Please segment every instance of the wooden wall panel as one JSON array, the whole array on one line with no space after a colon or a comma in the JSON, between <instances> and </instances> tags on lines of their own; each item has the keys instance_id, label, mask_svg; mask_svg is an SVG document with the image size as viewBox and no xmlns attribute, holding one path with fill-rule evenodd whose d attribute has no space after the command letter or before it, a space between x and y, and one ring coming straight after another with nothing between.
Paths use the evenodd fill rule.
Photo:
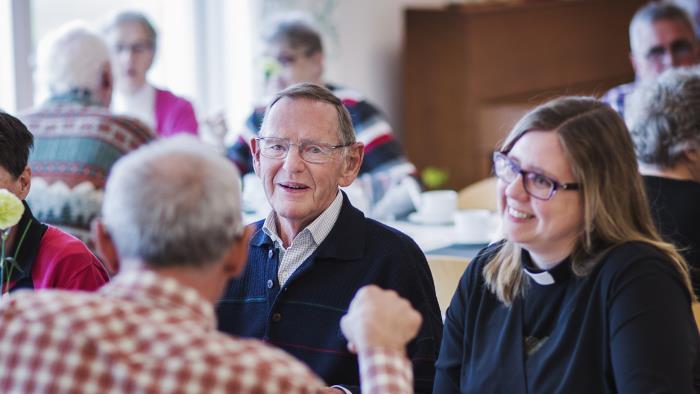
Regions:
<instances>
[{"instance_id":1,"label":"wooden wall panel","mask_svg":"<svg viewBox=\"0 0 700 394\"><path fill-rule=\"evenodd\" d=\"M628 59L627 27L634 12L644 1L640 0L589 0L491 5L469 5L439 9L410 9L405 12L406 33L404 57L404 143L410 159L421 169L432 165L450 170L450 187L459 188L489 175L491 150L519 116L530 108L549 98L566 94L600 94L616 84L633 79L633 75Z\"/></svg>"}]
</instances>

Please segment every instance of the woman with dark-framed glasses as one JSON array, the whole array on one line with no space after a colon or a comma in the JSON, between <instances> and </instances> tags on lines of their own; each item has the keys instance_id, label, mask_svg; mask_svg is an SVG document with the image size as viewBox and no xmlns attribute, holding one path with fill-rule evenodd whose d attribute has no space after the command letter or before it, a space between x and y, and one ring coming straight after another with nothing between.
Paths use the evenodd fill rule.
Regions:
<instances>
[{"instance_id":1,"label":"woman with dark-framed glasses","mask_svg":"<svg viewBox=\"0 0 700 394\"><path fill-rule=\"evenodd\" d=\"M531 111L520 120L494 156L494 171L499 180L498 193L504 240L482 250L465 272L446 314L442 345L438 361L434 393L487 393L639 393L646 392L693 393L700 374L698 332L689 306L694 299L685 262L672 246L660 240L650 216L630 137L622 120L611 108L591 98L573 97L554 100Z\"/></svg>"}]
</instances>

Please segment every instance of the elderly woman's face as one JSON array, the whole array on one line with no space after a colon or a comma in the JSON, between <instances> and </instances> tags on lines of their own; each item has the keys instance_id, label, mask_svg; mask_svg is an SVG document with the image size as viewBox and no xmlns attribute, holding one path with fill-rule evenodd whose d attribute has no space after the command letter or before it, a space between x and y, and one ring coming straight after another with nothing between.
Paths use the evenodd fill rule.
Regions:
<instances>
[{"instance_id":1,"label":"elderly woman's face","mask_svg":"<svg viewBox=\"0 0 700 394\"><path fill-rule=\"evenodd\" d=\"M507 239L529 251L535 263L544 269L559 262L571 253L575 243L583 230L583 209L581 191L558 189L550 200L535 199L525 190L521 174L515 180L509 183L499 179L498 188L504 232ZM508 157L524 171L537 173L560 183L571 183L575 182L570 165L566 159L556 132L530 131L521 137L508 154Z\"/></svg>"},{"instance_id":2,"label":"elderly woman's face","mask_svg":"<svg viewBox=\"0 0 700 394\"><path fill-rule=\"evenodd\" d=\"M113 60L115 82L118 89L122 90L133 91L142 87L146 81L146 74L153 62L154 54L154 45L145 27L141 24L137 22L124 22L114 27L107 35L107 39L111 47Z\"/></svg>"}]
</instances>

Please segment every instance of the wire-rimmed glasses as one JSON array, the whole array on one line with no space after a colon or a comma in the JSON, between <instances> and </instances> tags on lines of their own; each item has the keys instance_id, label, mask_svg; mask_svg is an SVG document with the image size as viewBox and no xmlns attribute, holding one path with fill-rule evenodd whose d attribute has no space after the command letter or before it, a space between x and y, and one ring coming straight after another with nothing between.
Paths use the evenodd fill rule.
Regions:
<instances>
[{"instance_id":1,"label":"wire-rimmed glasses","mask_svg":"<svg viewBox=\"0 0 700 394\"><path fill-rule=\"evenodd\" d=\"M328 161L336 150L350 146L354 143L351 142L346 144L334 145L312 141L302 141L299 143L294 143L290 140L286 138L270 137L257 137L256 140L262 155L268 158L275 159L283 159L287 157L291 146L297 146L301 157L305 162L320 164Z\"/></svg>"}]
</instances>

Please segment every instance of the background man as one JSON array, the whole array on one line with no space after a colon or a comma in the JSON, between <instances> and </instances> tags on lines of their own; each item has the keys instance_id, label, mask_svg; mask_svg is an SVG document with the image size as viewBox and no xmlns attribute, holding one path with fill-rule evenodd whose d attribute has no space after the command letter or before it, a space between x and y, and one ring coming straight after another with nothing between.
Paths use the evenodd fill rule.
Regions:
<instances>
[{"instance_id":1,"label":"background man","mask_svg":"<svg viewBox=\"0 0 700 394\"><path fill-rule=\"evenodd\" d=\"M7 262L0 277L0 289L2 293L19 289L33 289L56 288L79 290L95 290L108 281L108 274L100 262L81 241L52 226L48 226L35 219L30 209L24 201L31 189L32 169L27 165L29 153L33 145L33 137L24 124L15 117L0 111L0 187L9 191L23 201L25 210L18 224L12 227L6 242L6 256L13 257L20 269L11 269Z\"/></svg>"},{"instance_id":2,"label":"background man","mask_svg":"<svg viewBox=\"0 0 700 394\"><path fill-rule=\"evenodd\" d=\"M44 104L20 116L35 136L35 149L30 159L34 180L32 192L27 200L39 220L56 225L83 240L89 242L90 221L99 213L105 181L112 165L119 157L154 138L155 134L143 124L135 120L111 114L108 110L112 92L112 80L109 53L106 45L98 35L76 22L65 25L42 40L37 49L36 83L48 97Z\"/></svg>"},{"instance_id":3,"label":"background man","mask_svg":"<svg viewBox=\"0 0 700 394\"><path fill-rule=\"evenodd\" d=\"M302 364L280 351L253 340L235 339L217 332L213 305L228 280L241 272L246 260L246 249L252 231L244 229L241 222L239 176L231 163L189 136L177 136L140 149L117 163L108 181L103 210L104 223L95 222L96 243L105 258L124 271L98 293L74 293L51 291L33 294L23 293L3 301L0 312L0 391L30 393L61 392L193 392L320 393L324 391L324 384ZM415 334L420 324L420 315L394 293L368 286L358 293L342 323L342 331L359 355L363 374L363 390L373 393L411 393L411 367L405 356L405 345Z\"/></svg>"},{"instance_id":4,"label":"background man","mask_svg":"<svg viewBox=\"0 0 700 394\"><path fill-rule=\"evenodd\" d=\"M249 248L249 262L243 275L232 282L218 306L220 329L231 334L260 338L281 347L303 361L328 382L352 389L358 384L358 370L356 358L348 352L345 339L338 335L339 322L357 289L370 283L394 290L407 299L421 313L424 322L416 339L407 348L414 365L416 392L431 392L434 375L434 364L439 348L442 331L441 317L429 268L422 252L410 238L396 230L364 217L338 188L352 184L361 166L364 152L363 142L356 142L348 111L332 92L318 85L300 84L288 88L278 94L268 107L259 138L252 140L253 162L257 174L261 179L272 211L266 219L257 223Z\"/></svg>"},{"instance_id":5,"label":"background man","mask_svg":"<svg viewBox=\"0 0 700 394\"><path fill-rule=\"evenodd\" d=\"M371 104L359 93L336 85L325 84L343 103L349 112L358 140L364 144L365 157L360 170L360 174L351 197L358 196L354 203L370 204L361 208L374 217L386 217L408 213L413 207L408 192L409 188L419 190L417 183L410 175L415 173L415 167L405 158L401 147L389 123L378 109ZM320 34L310 22L301 16L294 15L290 17L279 19L264 38L268 60L266 67L266 77L267 87L271 96L291 85L306 82L323 85L324 55ZM246 122L244 130L234 145L228 149L227 155L238 167L243 175L253 171L252 160L249 141L259 133L265 111L265 104L255 109Z\"/></svg>"},{"instance_id":6,"label":"background man","mask_svg":"<svg viewBox=\"0 0 700 394\"><path fill-rule=\"evenodd\" d=\"M636 75L634 82L618 86L607 92L601 99L624 117L625 98L634 90L638 83L652 81L667 69L697 64L700 58L700 48L692 20L682 8L666 2L652 2L640 8L635 14L630 24L629 31L631 52L630 59Z\"/></svg>"}]
</instances>

